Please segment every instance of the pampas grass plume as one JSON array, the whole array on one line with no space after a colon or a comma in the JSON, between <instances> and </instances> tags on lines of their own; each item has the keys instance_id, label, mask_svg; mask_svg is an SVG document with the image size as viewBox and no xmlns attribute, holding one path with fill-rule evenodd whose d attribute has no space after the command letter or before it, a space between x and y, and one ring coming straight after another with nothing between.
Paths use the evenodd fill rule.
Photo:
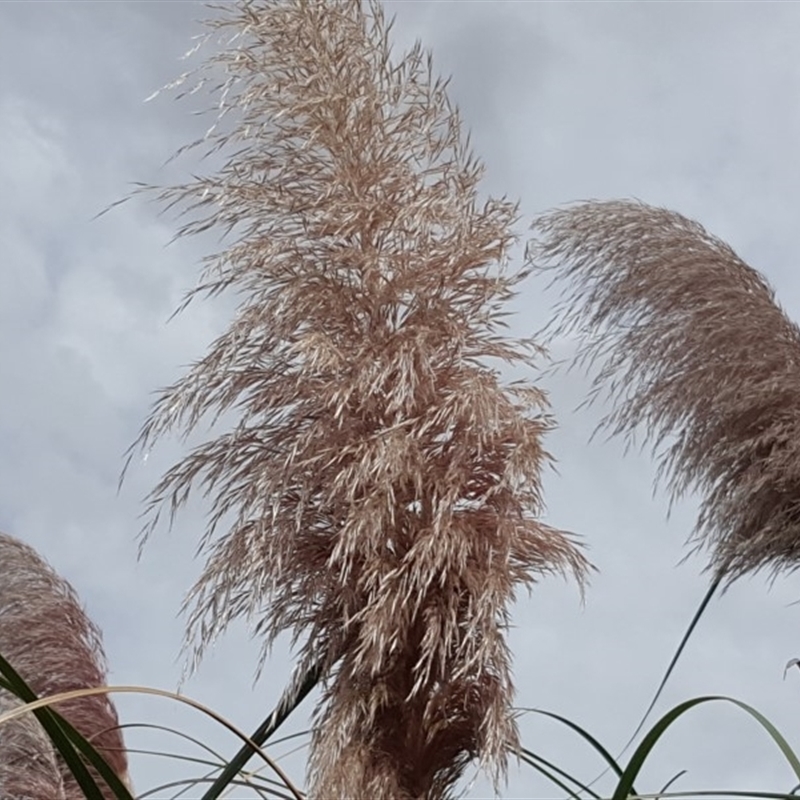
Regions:
<instances>
[{"instance_id":1,"label":"pampas grass plume","mask_svg":"<svg viewBox=\"0 0 800 800\"><path fill-rule=\"evenodd\" d=\"M0 652L40 698L78 689L99 687L106 685L106 669L100 631L85 613L75 592L31 547L10 536L0 533ZM83 793L66 765L54 751L42 728L31 713L0 726L0 798L41 798L45 800L82 800ZM94 746L121 779L127 783L127 758L115 708L108 695L94 695L55 703L53 707ZM0 713L12 710L20 701L0 689Z\"/></svg>"},{"instance_id":2,"label":"pampas grass plume","mask_svg":"<svg viewBox=\"0 0 800 800\"><path fill-rule=\"evenodd\" d=\"M631 436L639 428L661 454L660 470L675 498L692 489L699 491L701 506L693 543L709 553L709 571L726 584L748 573L764 570L773 575L800 567L800 331L777 304L773 292L762 275L748 265L725 243L706 232L700 224L671 211L631 201L585 202L544 215L534 223L536 237L528 248L532 264L549 269L565 293L552 335L578 333L578 361L601 364L594 381L596 391L607 390L613 408L602 424L613 433Z\"/></svg>"},{"instance_id":3,"label":"pampas grass plume","mask_svg":"<svg viewBox=\"0 0 800 800\"><path fill-rule=\"evenodd\" d=\"M550 459L541 441L552 425L544 392L524 383L505 385L494 363L531 367L541 348L503 334L503 309L524 273L509 275L506 261L518 208L505 200L477 198L482 166L471 154L456 111L419 45L396 61L390 57L389 28L377 3L290 0L227 5L211 29L226 34L226 45L207 67L221 72L218 122L201 145L226 161L217 174L159 192L160 199L193 214L178 235L236 231L236 242L209 260L200 285L189 297L235 289L242 300L232 326L180 380L162 392L134 447L145 449L174 427L191 432L203 418L234 410L240 419L231 430L196 448L164 475L149 498L148 536L164 507L173 516L199 482L212 502L210 523L200 545L206 567L187 598L189 640L197 657L236 618L249 620L267 648L282 631L290 631L298 645L301 671L323 656L328 679L315 718L310 764L311 796L403 800L446 797L470 760L477 757L499 780L517 743L510 661L504 633L515 592L549 573L587 574L587 561L571 536L542 523L541 472ZM215 530L224 517L233 521L223 534Z\"/></svg>"}]
</instances>

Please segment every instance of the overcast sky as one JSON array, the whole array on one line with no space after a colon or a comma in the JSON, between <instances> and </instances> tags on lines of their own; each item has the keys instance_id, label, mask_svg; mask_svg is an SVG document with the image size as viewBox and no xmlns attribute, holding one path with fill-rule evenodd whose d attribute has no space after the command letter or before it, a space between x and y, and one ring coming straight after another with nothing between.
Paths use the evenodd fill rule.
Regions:
<instances>
[{"instance_id":1,"label":"overcast sky","mask_svg":"<svg viewBox=\"0 0 800 800\"><path fill-rule=\"evenodd\" d=\"M123 453L134 439L157 389L176 379L230 320L231 301L199 302L167 325L167 319L197 277L204 242L168 244L176 225L154 205L137 198L95 221L91 217L129 192L132 182L180 183L202 167L192 156L161 168L174 150L203 134L208 124L168 96L142 101L186 68L180 60L206 11L194 2L27 2L0 3L0 528L33 544L73 584L104 631L112 682L176 689L182 671L180 601L201 567L193 557L203 523L203 504L193 504L170 533L160 529L136 562L141 498L184 451L178 441L167 441L144 463L137 458L120 493L116 494ZM790 316L800 320L797 220L800 207L799 3L647 3L387 2L398 52L420 37L445 76L487 170L486 191L520 199L524 225L547 208L576 199L634 197L696 218L769 278ZM551 578L515 606L512 636L519 705L556 711L585 726L614 753L628 739L707 586L701 556L680 563L696 510L690 501L676 506L668 521L665 493L651 493L655 467L648 453L623 455L622 442L588 441L603 409L575 410L590 386L586 377L574 372L545 379L560 427L548 442L559 469L547 476L547 522L581 533L598 570L582 607L576 587ZM791 577L768 586L764 578L742 581L711 606L658 709L700 694L730 694L761 709L797 747L800 672L781 679L786 660L800 655L800 583ZM729 788L789 791L796 782L777 750L751 719L729 707L711 705L692 712L663 740L637 789L656 792L677 770L689 770L674 789ZM278 647L255 688L252 682L257 649L243 627L230 630L183 689L249 731L270 711L290 673L289 650ZM598 773L598 758L553 724L526 715L520 722L524 744L588 780ZM179 725L230 754L236 745L229 737L166 701L124 696L117 700L123 721ZM516 305L515 330L527 335L545 324L554 300L543 279L530 279ZM150 755L133 758L132 776L139 793L194 770ZM538 798L560 796L525 767L513 770L505 797ZM127 737L131 746L198 752L168 736L134 729ZM292 775L302 783L302 754L286 761ZM479 778L468 797L491 797L490 786Z\"/></svg>"}]
</instances>

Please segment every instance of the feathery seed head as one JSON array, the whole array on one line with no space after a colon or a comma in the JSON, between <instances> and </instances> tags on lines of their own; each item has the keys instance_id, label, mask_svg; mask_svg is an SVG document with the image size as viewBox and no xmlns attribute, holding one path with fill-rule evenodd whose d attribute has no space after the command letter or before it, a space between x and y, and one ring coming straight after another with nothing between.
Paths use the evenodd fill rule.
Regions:
<instances>
[{"instance_id":1,"label":"feathery seed head","mask_svg":"<svg viewBox=\"0 0 800 800\"><path fill-rule=\"evenodd\" d=\"M65 800L64 786L55 751L43 728L33 714L29 713L21 717L0 723L0 798L40 798L44 800ZM23 703L5 690L0 690L0 717L21 707Z\"/></svg>"},{"instance_id":2,"label":"feathery seed head","mask_svg":"<svg viewBox=\"0 0 800 800\"><path fill-rule=\"evenodd\" d=\"M32 548L10 536L0 533L0 652L40 698L78 689L101 687L106 684L106 669L100 631L85 613L72 587L56 573ZM0 796L19 797L7 786L19 786L29 772L31 780L49 781L51 786L62 785L63 794L28 791L30 797L62 797L66 800L78 800L84 795L64 761L53 750L38 722L31 714L0 726ZM94 695L54 703L53 707L94 746L120 778L127 781L127 758L115 708L108 695ZM0 710L10 711L18 701L0 689ZM11 766L26 756L30 759L26 773ZM52 772L52 763L59 765L55 777ZM99 786L106 786L98 776Z\"/></svg>"},{"instance_id":3,"label":"feathery seed head","mask_svg":"<svg viewBox=\"0 0 800 800\"><path fill-rule=\"evenodd\" d=\"M581 344L576 359L585 363L601 360L594 387L607 387L614 407L601 424L615 433L631 434L641 425L656 450L664 443L659 475L666 474L673 498L695 487L703 498L693 543L710 551L709 569L729 582L749 572L766 569L773 574L800 566L800 331L775 302L773 292L761 275L741 260L728 245L707 233L699 224L667 210L632 201L587 202L546 214L533 224L538 236L529 249L530 260L550 269L566 287L555 333L578 330Z\"/></svg>"},{"instance_id":4,"label":"feathery seed head","mask_svg":"<svg viewBox=\"0 0 800 800\"><path fill-rule=\"evenodd\" d=\"M207 558L205 570L185 601L196 657L235 618L246 617L268 645L285 629L301 642L301 667L325 653L329 676L316 721L311 760L311 793L317 797L443 798L470 759L477 756L499 776L516 741L509 656L503 633L515 591L546 572L571 572L582 582L588 564L570 537L541 523L541 472L548 459L541 438L552 427L544 394L531 386L506 386L491 361L531 365L540 347L502 335L502 308L525 273L509 275L506 262L518 208L505 200L477 201L482 166L468 151L457 114L418 45L396 63L389 58L388 29L378 3L288 1L236 4L210 25L239 37L209 64L226 71L219 124L205 143L228 158L217 174L159 194L199 216L181 227L180 236L215 228L238 232L235 244L210 259L198 292L239 291L243 299L234 322L187 375L162 393L136 444L144 448L175 426L191 431L208 412L237 408L241 419L234 429L199 447L166 474L150 496L151 530L164 503L175 513L199 480L211 498L213 514L201 547ZM236 517L228 532L215 537L215 527L229 511Z\"/></svg>"}]
</instances>

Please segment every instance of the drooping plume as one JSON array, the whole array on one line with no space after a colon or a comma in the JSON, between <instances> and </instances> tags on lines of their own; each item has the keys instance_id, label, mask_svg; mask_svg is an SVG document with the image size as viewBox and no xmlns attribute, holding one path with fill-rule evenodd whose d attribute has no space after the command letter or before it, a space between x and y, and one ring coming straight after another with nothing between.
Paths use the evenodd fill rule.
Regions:
<instances>
[{"instance_id":1,"label":"drooping plume","mask_svg":"<svg viewBox=\"0 0 800 800\"><path fill-rule=\"evenodd\" d=\"M763 277L697 223L669 211L634 202L587 202L546 214L533 224L538 235L528 251L534 264L553 269L556 281L564 287L562 310L554 333L579 332L579 361L601 363L594 387L608 390L614 408L601 424L614 433L630 434L640 428L661 454L661 469L674 497L692 488L700 491L701 508L694 538L695 546L709 550L711 571L726 582L763 568L773 574L800 566L800 331L775 302L774 293Z\"/></svg>"},{"instance_id":2,"label":"drooping plume","mask_svg":"<svg viewBox=\"0 0 800 800\"><path fill-rule=\"evenodd\" d=\"M0 652L40 698L78 689L99 687L106 685L106 670L100 632L84 611L73 589L29 546L5 534L0 535ZM0 727L0 797L22 797L26 794L14 794L8 786L18 787L27 773L31 781L29 797L82 800L84 795L67 766L53 750L35 718L27 716ZM55 703L53 707L94 746L121 779L127 781L127 757L114 704L107 695L94 695ZM36 786L57 785L63 782L63 794L39 794ZM17 701L0 690L0 705L9 711ZM19 773L10 766L16 763L23 765ZM54 758L58 771L51 773ZM98 785L106 786L97 776Z\"/></svg>"},{"instance_id":3,"label":"drooping plume","mask_svg":"<svg viewBox=\"0 0 800 800\"><path fill-rule=\"evenodd\" d=\"M506 264L517 207L504 200L478 201L481 165L470 153L456 112L418 45L396 62L390 58L388 32L378 3L289 1L229 5L212 25L236 43L211 60L209 69L224 71L219 101L222 116L204 144L226 160L219 173L159 194L195 215L179 231L186 236L212 228L236 232L236 243L210 259L197 294L236 290L242 301L232 325L180 381L163 390L136 444L144 450L174 427L189 433L208 413L237 412L236 427L195 449L164 476L151 495L149 533L165 503L173 515L199 480L212 502L212 516L201 546L207 565L187 599L189 638L197 656L233 619L247 618L268 647L279 633L289 630L300 644L300 670L324 656L329 679L316 713L310 765L312 797L359 797L392 800L445 797L469 761L476 756L499 777L516 742L509 654L504 633L515 591L551 571L584 577L587 563L571 537L542 523L541 472L549 459L541 439L552 426L544 393L526 383L504 384L494 362L530 366L540 347L502 335L503 308L523 274L509 275ZM215 529L226 514L233 521L222 535Z\"/></svg>"}]
</instances>

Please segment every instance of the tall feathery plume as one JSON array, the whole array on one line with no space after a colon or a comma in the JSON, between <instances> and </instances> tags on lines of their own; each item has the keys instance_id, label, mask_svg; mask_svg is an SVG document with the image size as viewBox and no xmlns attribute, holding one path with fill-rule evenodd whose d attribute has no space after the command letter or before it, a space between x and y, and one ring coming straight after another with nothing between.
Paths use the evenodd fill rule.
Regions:
<instances>
[{"instance_id":1,"label":"tall feathery plume","mask_svg":"<svg viewBox=\"0 0 800 800\"><path fill-rule=\"evenodd\" d=\"M533 224L538 236L530 243L529 257L538 266L553 269L556 281L567 286L554 334L578 330L581 342L577 358L587 364L599 359L602 365L593 382L597 391L607 388L614 407L601 425L615 434L632 435L640 425L655 451L661 451L659 476L666 475L673 498L692 488L699 490L702 502L693 540L696 549L709 550L712 575L726 584L745 574L765 569L773 575L800 566L800 331L775 302L774 294L763 277L739 258L729 246L679 214L632 201L587 202L543 215Z\"/></svg>"},{"instance_id":2,"label":"tall feathery plume","mask_svg":"<svg viewBox=\"0 0 800 800\"><path fill-rule=\"evenodd\" d=\"M106 672L100 632L84 611L72 587L63 579L29 546L0 532L0 652L39 697L44 697L78 689L99 687L106 685ZM0 797L63 798L67 800L82 800L84 795L65 763L52 750L37 722L31 715L8 723L8 731L0 725ZM55 703L53 707L94 746L120 778L127 783L127 757L114 704L107 695L94 695ZM4 693L0 698L0 706L9 711L15 701ZM20 789L28 778L31 782L27 794ZM46 785L54 787L51 794L36 788ZM54 756L58 766L54 775L51 767ZM63 782L62 794L54 788ZM97 775L98 786L106 786ZM22 764L18 773L13 764Z\"/></svg>"},{"instance_id":3,"label":"tall feathery plume","mask_svg":"<svg viewBox=\"0 0 800 800\"><path fill-rule=\"evenodd\" d=\"M187 599L188 637L196 656L237 617L251 621L268 648L281 631L293 632L302 671L324 656L327 681L315 718L309 774L313 798L445 798L471 759L477 757L499 780L517 740L505 628L514 591L545 573L573 573L582 581L588 564L569 535L541 523L540 472L548 460L541 438L552 426L543 392L521 382L506 387L487 359L530 365L539 347L500 335L502 309L522 275L507 276L505 265L517 207L503 200L477 201L481 169L461 134L459 117L419 46L393 63L381 8L375 2L288 0L225 5L222 18L208 23L238 43L209 62L227 73L218 101L222 119L205 141L209 151L229 154L218 174L160 192L160 198L201 216L179 229L181 237L214 228L237 231L238 242L208 260L201 285L188 296L236 288L242 299L233 324L183 378L162 392L134 447L146 448L173 427L189 432L209 413L236 409L242 417L233 430L197 448L165 474L150 496L147 537L166 504L172 518L198 480L212 499L212 516L200 546L208 561ZM230 512L234 521L226 533L215 538L216 525Z\"/></svg>"}]
</instances>

